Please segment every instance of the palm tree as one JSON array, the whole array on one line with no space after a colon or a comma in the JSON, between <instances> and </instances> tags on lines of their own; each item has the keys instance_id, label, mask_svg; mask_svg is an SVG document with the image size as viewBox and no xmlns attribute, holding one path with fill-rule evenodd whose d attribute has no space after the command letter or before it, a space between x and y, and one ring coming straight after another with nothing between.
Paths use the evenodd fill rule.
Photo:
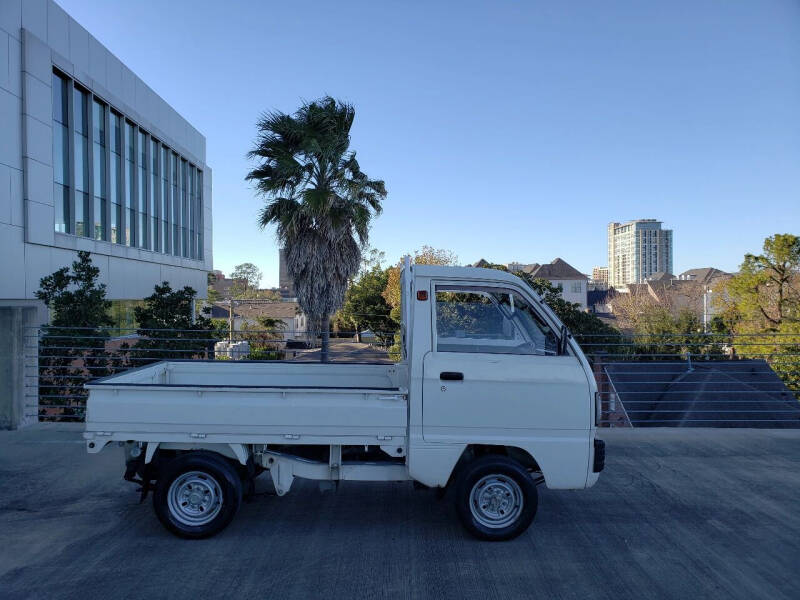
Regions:
<instances>
[{"instance_id":1,"label":"palm tree","mask_svg":"<svg viewBox=\"0 0 800 600\"><path fill-rule=\"evenodd\" d=\"M257 166L248 173L246 180L255 182L257 192L266 199L259 218L260 227L275 225L279 243L285 249L287 269L294 282L298 302L314 328L322 331L321 362L329 360L329 318L342 304L348 283L360 266L362 248L367 244L370 220L381 211L381 202L387 195L384 181L370 179L361 170L354 151L350 151L350 131L356 111L352 105L326 97L316 101L305 103L292 115L275 111L264 114L257 123L258 135L254 148L247 155L257 162Z\"/></svg>"}]
</instances>

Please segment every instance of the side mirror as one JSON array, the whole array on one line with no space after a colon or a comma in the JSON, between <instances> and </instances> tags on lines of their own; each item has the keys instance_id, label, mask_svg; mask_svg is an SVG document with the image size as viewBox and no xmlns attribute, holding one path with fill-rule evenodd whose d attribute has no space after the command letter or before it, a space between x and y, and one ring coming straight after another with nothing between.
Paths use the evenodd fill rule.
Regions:
<instances>
[{"instance_id":1,"label":"side mirror","mask_svg":"<svg viewBox=\"0 0 800 600\"><path fill-rule=\"evenodd\" d=\"M562 324L559 341L558 348L558 355L561 356L567 354L568 341L570 334L566 326Z\"/></svg>"}]
</instances>

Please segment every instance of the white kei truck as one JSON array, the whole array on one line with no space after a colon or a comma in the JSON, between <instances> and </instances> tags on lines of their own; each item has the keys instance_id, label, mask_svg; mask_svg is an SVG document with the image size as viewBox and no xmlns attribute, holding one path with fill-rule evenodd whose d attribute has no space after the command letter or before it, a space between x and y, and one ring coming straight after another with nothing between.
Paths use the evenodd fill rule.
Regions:
<instances>
[{"instance_id":1,"label":"white kei truck","mask_svg":"<svg viewBox=\"0 0 800 600\"><path fill-rule=\"evenodd\" d=\"M402 272L402 361L391 364L177 360L160 362L90 382L84 438L89 453L96 453L113 441L125 447L126 479L141 485L142 501L152 488L156 515L168 530L186 539L213 536L230 523L259 473L269 470L278 497L288 493L295 478L325 481L413 481L416 487L451 489L459 519L471 534L485 540L509 540L527 529L536 514L540 482L552 489L583 489L595 484L604 465L605 443L595 438L600 406L593 372L582 351L549 307L518 276L494 269L415 265L406 262Z\"/></svg>"}]
</instances>

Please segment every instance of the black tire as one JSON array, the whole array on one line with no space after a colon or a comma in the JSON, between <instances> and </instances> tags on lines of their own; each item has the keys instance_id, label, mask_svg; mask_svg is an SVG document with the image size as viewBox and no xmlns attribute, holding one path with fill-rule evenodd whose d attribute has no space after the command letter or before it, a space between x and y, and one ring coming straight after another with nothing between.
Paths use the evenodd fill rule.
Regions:
<instances>
[{"instance_id":1,"label":"black tire","mask_svg":"<svg viewBox=\"0 0 800 600\"><path fill-rule=\"evenodd\" d=\"M222 456L209 452L192 452L179 455L161 467L153 498L154 509L158 518L167 529L177 536L192 539L206 538L214 535L226 527L231 521L240 507L242 499L242 482L234 466ZM188 508L179 508L173 502L173 509L170 505L171 489L174 482L176 486L174 499L180 489L191 496L193 484L197 492L185 502L178 502ZM201 513L205 510L216 512L215 516L206 522L191 523L192 518L201 520L209 518ZM197 508L190 504L190 500L196 501ZM205 501L212 503L204 509ZM206 500L207 496L216 501Z\"/></svg>"},{"instance_id":2,"label":"black tire","mask_svg":"<svg viewBox=\"0 0 800 600\"><path fill-rule=\"evenodd\" d=\"M465 528L475 537L483 540L498 541L513 539L525 531L534 519L538 505L538 496L536 486L526 468L510 458L499 455L491 455L478 458L463 468L457 478L455 504L460 519ZM481 509L480 502L475 502L482 498L491 498ZM471 509L474 501L476 510ZM475 514L481 515L483 522Z\"/></svg>"}]
</instances>

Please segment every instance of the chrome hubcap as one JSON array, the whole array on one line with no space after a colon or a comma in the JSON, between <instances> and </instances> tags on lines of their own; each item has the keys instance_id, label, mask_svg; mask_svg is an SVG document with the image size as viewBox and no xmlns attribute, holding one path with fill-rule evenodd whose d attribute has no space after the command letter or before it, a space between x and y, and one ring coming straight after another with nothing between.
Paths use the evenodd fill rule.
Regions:
<instances>
[{"instance_id":1,"label":"chrome hubcap","mask_svg":"<svg viewBox=\"0 0 800 600\"><path fill-rule=\"evenodd\" d=\"M219 513L222 507L222 491L216 479L207 473L196 471L191 471L181 475L173 481L168 491L168 505L170 512L175 519L184 525L195 526L205 525L213 520Z\"/></svg>"},{"instance_id":2,"label":"chrome hubcap","mask_svg":"<svg viewBox=\"0 0 800 600\"><path fill-rule=\"evenodd\" d=\"M511 525L520 516L523 506L523 493L516 481L506 475L494 474L485 476L475 483L471 491L469 500L471 513L476 520L483 525L490 528L502 528Z\"/></svg>"}]
</instances>

